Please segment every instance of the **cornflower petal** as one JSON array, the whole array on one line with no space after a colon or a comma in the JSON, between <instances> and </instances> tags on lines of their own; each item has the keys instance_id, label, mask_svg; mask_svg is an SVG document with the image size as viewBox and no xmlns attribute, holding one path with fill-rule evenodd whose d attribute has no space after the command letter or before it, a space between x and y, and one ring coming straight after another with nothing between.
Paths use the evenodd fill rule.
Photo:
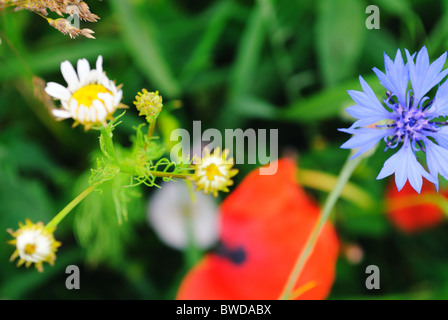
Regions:
<instances>
[{"instance_id":1,"label":"cornflower petal","mask_svg":"<svg viewBox=\"0 0 448 320\"><path fill-rule=\"evenodd\" d=\"M434 143L428 139L426 139L425 144L426 147L427 161L428 168L432 176L436 179L438 179L438 174L442 175L446 179L448 179L448 150Z\"/></svg>"},{"instance_id":2,"label":"cornflower petal","mask_svg":"<svg viewBox=\"0 0 448 320\"><path fill-rule=\"evenodd\" d=\"M448 127L446 126L440 129L434 137L439 145L443 147L448 149Z\"/></svg>"},{"instance_id":3,"label":"cornflower petal","mask_svg":"<svg viewBox=\"0 0 448 320\"><path fill-rule=\"evenodd\" d=\"M377 179L381 179L395 173L395 183L400 191L408 180L410 184L417 192L421 191L424 178L438 186L438 175L448 178L448 122L435 119L440 116L448 116L448 81L438 88L433 101L425 95L448 74L448 70L442 70L447 54L445 53L431 64L429 58L427 49L423 47L414 58L405 48L408 63L404 63L399 49L393 62L385 53L385 73L375 68L372 68L383 86L387 89L385 102L386 108L379 102L372 90L360 76L360 81L364 92L347 91L357 104L347 108L347 112L358 120L349 128L339 130L354 135L340 148L360 148L352 159L372 149L383 137L386 142L386 150L401 145L397 152L386 161ZM426 156L429 172L425 170L416 157L416 152L424 152ZM409 80L412 86L408 91Z\"/></svg>"},{"instance_id":4,"label":"cornflower petal","mask_svg":"<svg viewBox=\"0 0 448 320\"><path fill-rule=\"evenodd\" d=\"M448 116L448 81L445 81L438 89L435 96L433 105L431 107L428 111L435 114L435 116Z\"/></svg>"},{"instance_id":5,"label":"cornflower petal","mask_svg":"<svg viewBox=\"0 0 448 320\"><path fill-rule=\"evenodd\" d=\"M424 96L425 94L441 81L448 74L448 70L441 71L445 62L446 58L446 52L440 57L430 65L428 53L426 47L424 47L418 52L415 64L408 50L406 50L407 59L409 64L410 78L414 92L415 97L414 104L418 103Z\"/></svg>"},{"instance_id":6,"label":"cornflower petal","mask_svg":"<svg viewBox=\"0 0 448 320\"><path fill-rule=\"evenodd\" d=\"M384 52L385 68L385 74L377 68L373 68L373 70L379 79L381 84L387 89L392 92L397 96L398 100L402 105L406 104L406 96L407 88L409 80L409 66L404 64L403 58L400 50L398 48L394 62Z\"/></svg>"},{"instance_id":7,"label":"cornflower petal","mask_svg":"<svg viewBox=\"0 0 448 320\"><path fill-rule=\"evenodd\" d=\"M377 178L378 179L382 179L394 173L395 173L395 180L398 190L400 191L408 180L413 188L419 193L420 193L423 182L421 177L425 177L429 181L437 185L437 181L425 170L417 160L413 151L409 144L401 146L401 149L387 160Z\"/></svg>"},{"instance_id":8,"label":"cornflower petal","mask_svg":"<svg viewBox=\"0 0 448 320\"><path fill-rule=\"evenodd\" d=\"M393 129L381 130L370 128L362 128L358 129L340 129L338 130L347 133L354 135L340 147L346 149L351 149L360 148L354 155L351 160L370 150L382 139L389 136L393 133Z\"/></svg>"}]
</instances>

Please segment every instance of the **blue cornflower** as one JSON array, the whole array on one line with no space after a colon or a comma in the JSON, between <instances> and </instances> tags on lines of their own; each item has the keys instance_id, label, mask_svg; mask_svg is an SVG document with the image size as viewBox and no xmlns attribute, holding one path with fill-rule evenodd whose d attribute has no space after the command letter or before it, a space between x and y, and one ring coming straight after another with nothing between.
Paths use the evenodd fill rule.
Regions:
<instances>
[{"instance_id":1,"label":"blue cornflower","mask_svg":"<svg viewBox=\"0 0 448 320\"><path fill-rule=\"evenodd\" d=\"M371 149L383 138L386 143L385 151L399 147L398 151L386 161L377 178L381 179L395 173L395 180L398 190L402 189L408 179L415 191L420 192L422 185L422 177L433 183L438 187L438 178L439 174L448 180L448 121L442 121L436 118L448 116L448 81L444 82L437 90L434 99L430 100L426 95L434 86L438 85L447 74L448 70L442 70L446 59L446 52L430 65L427 49L423 47L418 53L414 63L415 54L411 56L406 49L407 64L404 63L400 50L398 50L394 62L384 53L385 65L385 73L373 67L373 70L386 90L386 96L383 100L385 105L380 103L373 91L360 75L359 77L363 91L347 91L356 104L345 111L358 120L349 128L339 130L354 135L340 147L345 149L359 148L354 157L361 155ZM426 161L429 172L417 161L416 151L423 151L426 155ZM408 90L409 79L412 87Z\"/></svg>"}]
</instances>

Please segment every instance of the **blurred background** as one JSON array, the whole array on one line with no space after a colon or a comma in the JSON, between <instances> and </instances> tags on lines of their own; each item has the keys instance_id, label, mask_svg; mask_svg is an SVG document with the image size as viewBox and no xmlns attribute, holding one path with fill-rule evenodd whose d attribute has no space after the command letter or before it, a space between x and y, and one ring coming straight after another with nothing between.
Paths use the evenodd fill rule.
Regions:
<instances>
[{"instance_id":1,"label":"blurred background","mask_svg":"<svg viewBox=\"0 0 448 320\"><path fill-rule=\"evenodd\" d=\"M445 1L273 0L127 0L90 1L91 11L102 18L96 23L83 23L81 27L93 29L97 40L78 38L73 40L50 27L45 20L32 12L0 12L0 230L0 299L173 299L183 277L197 259L182 248L182 239L173 239L169 229L170 221L154 223L147 211L158 190L145 188L134 189L127 196L129 220L119 226L114 208L112 187L105 186L102 194L93 194L60 225L55 235L62 243L54 268L47 265L43 274L8 262L14 248L6 243L11 237L4 231L27 218L47 222L86 186L98 143L97 132L71 128L71 121L55 122L35 91L40 87L31 76L61 83L60 62L87 58L93 66L99 53L104 56L104 68L111 79L123 84L124 103L130 105L140 89L159 90L165 101L181 107L162 112L157 133L167 141L171 130L178 127L191 130L193 120L202 120L202 128L279 129L279 154L297 154L299 169L298 180L315 200L321 203L350 152L338 148L349 137L336 128L348 127L352 121L343 109L353 104L346 90L360 90L358 76L362 75L380 97L385 93L371 70L375 66L384 71L383 53L394 56L398 48L415 52L426 44L432 61L448 49L448 5ZM341 244L335 280L329 299L372 298L400 298L405 299L448 298L448 230L442 210L429 203L399 209L395 187L390 180L377 181L376 176L391 152L384 153L381 148L356 170L351 181L351 188L338 203L332 216ZM133 127L141 123L136 110L130 108L122 125L117 128L115 137L124 147L129 146ZM72 263L81 267L81 290L66 290L64 269ZM381 269L381 290L365 289L365 267L372 264ZM380 29L366 29L367 5L377 5L380 11ZM227 195L222 193L218 199L204 200L205 211L216 216L216 208ZM235 178L236 186L256 165L237 165L240 172ZM203 251L213 245L217 235L210 231L205 237Z\"/></svg>"}]
</instances>

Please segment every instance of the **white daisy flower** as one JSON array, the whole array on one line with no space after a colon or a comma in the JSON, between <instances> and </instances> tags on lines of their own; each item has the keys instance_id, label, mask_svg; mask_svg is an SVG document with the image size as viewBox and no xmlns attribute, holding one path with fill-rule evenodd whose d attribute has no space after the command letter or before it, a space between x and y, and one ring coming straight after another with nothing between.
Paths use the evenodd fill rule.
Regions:
<instances>
[{"instance_id":1,"label":"white daisy flower","mask_svg":"<svg viewBox=\"0 0 448 320\"><path fill-rule=\"evenodd\" d=\"M112 119L114 113L119 106L123 95L122 91L118 86L106 76L102 66L103 61L102 56L99 56L96 63L96 69L90 69L89 62L85 59L79 59L77 63L77 73L69 61L65 61L61 63L61 72L68 86L66 87L54 82L49 82L44 90L54 98L61 101L62 109L52 109L53 115L59 119L73 118L76 126L79 123L83 124L87 130L94 125L99 124L106 125L106 119Z\"/></svg>"},{"instance_id":2,"label":"white daisy flower","mask_svg":"<svg viewBox=\"0 0 448 320\"><path fill-rule=\"evenodd\" d=\"M219 191L229 192L228 186L231 186L234 182L230 179L238 173L238 169L232 169L234 163L233 158L227 159L230 150L224 149L222 155L219 147L214 150L213 154L210 154L209 150L205 147L205 156L197 161L198 163L194 165L195 171L191 178L195 182L198 191L202 189L205 194L213 193L216 198Z\"/></svg>"},{"instance_id":3,"label":"white daisy flower","mask_svg":"<svg viewBox=\"0 0 448 320\"><path fill-rule=\"evenodd\" d=\"M25 263L28 268L34 262L39 272L43 271L42 263L46 262L52 265L56 258L55 252L60 245L60 242L56 241L53 235L54 229L47 229L42 222L34 224L29 220L27 218L25 225L19 223L20 228L17 231L7 230L15 239L8 242L17 247L11 258L12 261L19 257L18 267L19 266Z\"/></svg>"}]
</instances>

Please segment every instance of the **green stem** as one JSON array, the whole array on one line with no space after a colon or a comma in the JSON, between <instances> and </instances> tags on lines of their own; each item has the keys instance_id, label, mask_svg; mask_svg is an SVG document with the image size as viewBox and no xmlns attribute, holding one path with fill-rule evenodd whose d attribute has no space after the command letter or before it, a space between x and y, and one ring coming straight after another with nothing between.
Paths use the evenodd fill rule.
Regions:
<instances>
[{"instance_id":1,"label":"green stem","mask_svg":"<svg viewBox=\"0 0 448 320\"><path fill-rule=\"evenodd\" d=\"M116 160L116 154L113 142L111 135L110 129L106 128L108 127L105 127L101 128L101 137L103 141L104 145L104 150L102 150L106 157L110 159Z\"/></svg>"},{"instance_id":2,"label":"green stem","mask_svg":"<svg viewBox=\"0 0 448 320\"><path fill-rule=\"evenodd\" d=\"M150 171L151 174L156 177L163 177L172 178L185 179L192 175L193 174L177 174L166 172L154 171Z\"/></svg>"},{"instance_id":3,"label":"green stem","mask_svg":"<svg viewBox=\"0 0 448 320\"><path fill-rule=\"evenodd\" d=\"M152 121L151 122L149 126L148 133L148 137L151 138L154 132L156 121L156 119L155 119Z\"/></svg>"},{"instance_id":4,"label":"green stem","mask_svg":"<svg viewBox=\"0 0 448 320\"><path fill-rule=\"evenodd\" d=\"M170 178L182 179L186 179L189 177L193 175L191 174L181 174L179 173L177 174L169 172L155 171L149 171L150 174L155 177ZM123 173L131 175L137 175L137 174L133 168L128 166L122 166L124 165L120 166L120 172Z\"/></svg>"},{"instance_id":5,"label":"green stem","mask_svg":"<svg viewBox=\"0 0 448 320\"><path fill-rule=\"evenodd\" d=\"M55 216L46 226L47 229L50 229L56 227L71 211L73 209L86 197L94 190L95 190L95 187L91 186L90 186L81 193L74 199Z\"/></svg>"},{"instance_id":6,"label":"green stem","mask_svg":"<svg viewBox=\"0 0 448 320\"><path fill-rule=\"evenodd\" d=\"M353 156L353 152L352 152L343 167L338 178L335 188L331 192L325 202L317 222L308 239L304 248L298 258L291 273L279 299L281 300L285 300L289 299L293 291L295 285L308 259L313 251L316 242L329 217L331 212L339 197L344 187L355 169L359 164L363 157L358 157L352 160L348 160Z\"/></svg>"},{"instance_id":7,"label":"green stem","mask_svg":"<svg viewBox=\"0 0 448 320\"><path fill-rule=\"evenodd\" d=\"M188 269L191 269L199 261L201 257L201 253L200 249L196 245L194 236L193 221L192 212L187 212L185 215L185 227L187 238L187 246L184 250L185 262Z\"/></svg>"}]
</instances>

